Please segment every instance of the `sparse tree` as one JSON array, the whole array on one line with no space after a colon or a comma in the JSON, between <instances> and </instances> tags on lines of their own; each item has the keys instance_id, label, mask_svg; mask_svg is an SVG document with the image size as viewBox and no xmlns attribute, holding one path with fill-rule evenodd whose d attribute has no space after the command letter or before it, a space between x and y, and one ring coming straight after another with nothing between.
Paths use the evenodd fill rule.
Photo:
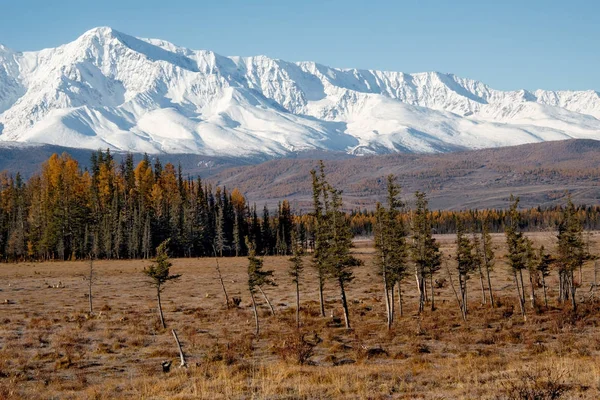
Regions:
<instances>
[{"instance_id":1,"label":"sparse tree","mask_svg":"<svg viewBox=\"0 0 600 400\"><path fill-rule=\"evenodd\" d=\"M494 261L495 255L492 243L492 239L489 230L489 226L487 221L484 221L482 225L481 241L482 249L481 255L483 260L483 265L485 270L487 281L488 289L490 300L492 307L495 307L495 301L491 281L490 273L493 269L494 265Z\"/></svg>"},{"instance_id":2,"label":"sparse tree","mask_svg":"<svg viewBox=\"0 0 600 400\"><path fill-rule=\"evenodd\" d=\"M352 270L354 267L362 265L362 261L351 255L350 250L352 246L352 236L346 216L341 210L342 204L341 192L333 188L329 188L331 196L331 207L328 227L331 232L331 238L330 251L326 260L326 264L329 276L336 281L339 287L342 305L344 313L345 325L347 329L351 328L347 298L346 293L346 285L353 281L354 277Z\"/></svg>"},{"instance_id":3,"label":"sparse tree","mask_svg":"<svg viewBox=\"0 0 600 400\"><path fill-rule=\"evenodd\" d=\"M396 282L398 287L400 313L402 313L401 281L405 278L407 270L406 260L407 256L406 235L403 223L399 218L400 210L403 206L399 198L400 188L396 183L396 179L392 174L387 177L388 194L387 199L387 209L378 202L376 207L374 232L377 255L375 259L375 263L377 267L378 273L382 276L387 315L387 325L389 330L393 322L393 292Z\"/></svg>"},{"instance_id":4,"label":"sparse tree","mask_svg":"<svg viewBox=\"0 0 600 400\"><path fill-rule=\"evenodd\" d=\"M577 284L574 279L574 272L581 267L588 257L585 247L581 222L578 218L574 204L569 196L567 205L564 210L558 229L558 241L557 262L559 274L560 289L559 292L559 300L563 301L570 298L574 312L577 307L576 296L576 290Z\"/></svg>"},{"instance_id":5,"label":"sparse tree","mask_svg":"<svg viewBox=\"0 0 600 400\"><path fill-rule=\"evenodd\" d=\"M304 255L302 244L298 240L294 231L292 234L292 244L293 256L289 260L291 263L289 270L289 273L295 286L296 294L296 325L299 330L300 327L300 278L302 274L303 270L303 253Z\"/></svg>"},{"instance_id":6,"label":"sparse tree","mask_svg":"<svg viewBox=\"0 0 600 400\"><path fill-rule=\"evenodd\" d=\"M545 252L543 244L539 249L536 268L541 277L544 299L544 304L546 308L548 307L547 292L546 279L550 274L550 266L554 260L550 254Z\"/></svg>"},{"instance_id":7,"label":"sparse tree","mask_svg":"<svg viewBox=\"0 0 600 400\"><path fill-rule=\"evenodd\" d=\"M170 274L170 268L172 264L169 259L167 252L168 239L160 244L156 250L156 258L150 266L144 268L143 272L149 279L151 285L156 288L159 315L161 324L163 328L166 328L161 301L161 293L164 289L164 286L167 282L177 280L182 275L176 274Z\"/></svg>"},{"instance_id":8,"label":"sparse tree","mask_svg":"<svg viewBox=\"0 0 600 400\"><path fill-rule=\"evenodd\" d=\"M522 270L528 266L527 254L527 240L520 230L520 215L518 211L519 198L511 195L510 199L511 203L506 224L505 234L508 248L508 260L515 283L521 312L523 317L526 318L525 307L525 297Z\"/></svg>"},{"instance_id":9,"label":"sparse tree","mask_svg":"<svg viewBox=\"0 0 600 400\"><path fill-rule=\"evenodd\" d=\"M457 240L456 238L457 247L456 258L459 283L460 297L461 311L465 320L468 312L468 290L467 282L469 279L472 272L476 269L477 265L476 257L473 253L473 244L465 233L463 225L461 221L457 219L456 225L457 233Z\"/></svg>"},{"instance_id":10,"label":"sparse tree","mask_svg":"<svg viewBox=\"0 0 600 400\"><path fill-rule=\"evenodd\" d=\"M412 232L413 242L411 248L412 259L415 264L415 272L419 297L419 313L423 312L426 297L426 279L429 278L432 290L431 309L435 311L435 306L433 288L433 276L439 270L441 263L441 253L438 245L432 234L431 218L427 199L425 193L417 191L415 195L417 199L416 204L416 209L413 218L413 223Z\"/></svg>"},{"instance_id":11,"label":"sparse tree","mask_svg":"<svg viewBox=\"0 0 600 400\"><path fill-rule=\"evenodd\" d=\"M273 271L269 270L263 270L263 261L256 256L256 252L253 244L249 242L246 237L246 245L249 250L248 259L249 262L247 271L248 275L248 287L251 297L255 319L255 335L259 337L260 329L258 313L255 295L257 289L264 285L275 285L275 283L272 279Z\"/></svg>"}]
</instances>

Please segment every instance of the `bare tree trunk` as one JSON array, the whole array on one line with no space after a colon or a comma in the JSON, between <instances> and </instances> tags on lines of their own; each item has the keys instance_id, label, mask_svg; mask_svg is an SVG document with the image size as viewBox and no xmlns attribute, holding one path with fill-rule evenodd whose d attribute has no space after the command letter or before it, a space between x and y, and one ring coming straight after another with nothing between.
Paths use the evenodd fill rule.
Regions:
<instances>
[{"instance_id":1,"label":"bare tree trunk","mask_svg":"<svg viewBox=\"0 0 600 400\"><path fill-rule=\"evenodd\" d=\"M519 270L520 281L522 294L522 299L523 305L525 305L526 293L525 293L523 276L522 271L523 270Z\"/></svg>"},{"instance_id":2,"label":"bare tree trunk","mask_svg":"<svg viewBox=\"0 0 600 400\"><path fill-rule=\"evenodd\" d=\"M513 274L516 286L516 288L518 296L519 304L522 316L525 318L525 314L524 301L522 298L522 294L521 290L519 286L519 281L515 270Z\"/></svg>"},{"instance_id":3,"label":"bare tree trunk","mask_svg":"<svg viewBox=\"0 0 600 400\"><path fill-rule=\"evenodd\" d=\"M213 248L215 253L216 269L221 286L225 297L226 303L226 307L230 309L230 303L228 294L225 286L224 283L220 269L218 258L217 256L216 258L216 249Z\"/></svg>"},{"instance_id":4,"label":"bare tree trunk","mask_svg":"<svg viewBox=\"0 0 600 400\"><path fill-rule=\"evenodd\" d=\"M90 257L90 264L88 282L88 287L89 307L89 314L92 315L93 313L93 298L92 294L93 276L93 259L94 258Z\"/></svg>"},{"instance_id":5,"label":"bare tree trunk","mask_svg":"<svg viewBox=\"0 0 600 400\"><path fill-rule=\"evenodd\" d=\"M161 290L160 287L157 287L157 291L158 307L159 315L161 324L164 330L166 327L166 326L162 309L161 298L160 294Z\"/></svg>"},{"instance_id":6,"label":"bare tree trunk","mask_svg":"<svg viewBox=\"0 0 600 400\"><path fill-rule=\"evenodd\" d=\"M463 320L466 322L466 314L463 307L462 303L455 288L450 270L447 263L448 262L444 262L447 270L451 287L455 295ZM460 274L459 276L459 282L460 280Z\"/></svg>"},{"instance_id":7,"label":"bare tree trunk","mask_svg":"<svg viewBox=\"0 0 600 400\"><path fill-rule=\"evenodd\" d=\"M481 290L482 298L482 304L487 304L487 300L485 290L484 280L483 273L481 266L481 262L479 260L478 262L478 266L480 281Z\"/></svg>"},{"instance_id":8,"label":"bare tree trunk","mask_svg":"<svg viewBox=\"0 0 600 400\"><path fill-rule=\"evenodd\" d=\"M339 279L340 291L342 304L344 312L345 323L346 329L350 329L351 328L349 316L349 312L345 291L344 284L343 280Z\"/></svg>"},{"instance_id":9,"label":"bare tree trunk","mask_svg":"<svg viewBox=\"0 0 600 400\"><path fill-rule=\"evenodd\" d=\"M535 309L535 291L533 275L532 271L529 271L529 278L531 290L531 303L532 309Z\"/></svg>"},{"instance_id":10,"label":"bare tree trunk","mask_svg":"<svg viewBox=\"0 0 600 400\"><path fill-rule=\"evenodd\" d=\"M491 304L494 309L495 307L495 299L494 299L492 287L491 282L490 273L489 269L486 264L486 271L488 286L488 288L490 299Z\"/></svg>"},{"instance_id":11,"label":"bare tree trunk","mask_svg":"<svg viewBox=\"0 0 600 400\"><path fill-rule=\"evenodd\" d=\"M430 276L431 297L431 311L435 311L435 298L433 282L433 273L431 273Z\"/></svg>"},{"instance_id":12,"label":"bare tree trunk","mask_svg":"<svg viewBox=\"0 0 600 400\"><path fill-rule=\"evenodd\" d=\"M182 348L176 332L173 328L172 333L174 337L179 351L180 361L180 367L184 367L186 366L186 362L184 354L182 350Z\"/></svg>"},{"instance_id":13,"label":"bare tree trunk","mask_svg":"<svg viewBox=\"0 0 600 400\"><path fill-rule=\"evenodd\" d=\"M388 330L391 329L392 322L391 307L389 293L388 287L388 283L385 269L386 267L384 266L382 271L383 279L384 293L385 301L387 316L387 326Z\"/></svg>"},{"instance_id":14,"label":"bare tree trunk","mask_svg":"<svg viewBox=\"0 0 600 400\"><path fill-rule=\"evenodd\" d=\"M263 297L268 305L270 309L272 315L274 316L275 314L275 312L273 307L270 301L260 286L258 286L258 288Z\"/></svg>"},{"instance_id":15,"label":"bare tree trunk","mask_svg":"<svg viewBox=\"0 0 600 400\"><path fill-rule=\"evenodd\" d=\"M398 284L398 297L399 309L399 313L400 317L403 317L403 302L402 295L401 282L399 279Z\"/></svg>"},{"instance_id":16,"label":"bare tree trunk","mask_svg":"<svg viewBox=\"0 0 600 400\"><path fill-rule=\"evenodd\" d=\"M324 284L322 275L319 272L319 293L320 311L321 317L325 317L325 312L324 301L323 290Z\"/></svg>"},{"instance_id":17,"label":"bare tree trunk","mask_svg":"<svg viewBox=\"0 0 600 400\"><path fill-rule=\"evenodd\" d=\"M577 311L576 297L576 288L574 280L574 274L573 270L571 270L570 275L571 283L570 281L571 289L571 300L573 309L573 313Z\"/></svg>"},{"instance_id":18,"label":"bare tree trunk","mask_svg":"<svg viewBox=\"0 0 600 400\"><path fill-rule=\"evenodd\" d=\"M255 336L257 336L258 337L260 333L259 318L258 316L257 307L253 291L250 292L252 301L253 309L255 320Z\"/></svg>"},{"instance_id":19,"label":"bare tree trunk","mask_svg":"<svg viewBox=\"0 0 600 400\"><path fill-rule=\"evenodd\" d=\"M392 323L393 323L395 316L395 300L394 287L392 287L389 291L390 295L390 299L391 315Z\"/></svg>"},{"instance_id":20,"label":"bare tree trunk","mask_svg":"<svg viewBox=\"0 0 600 400\"><path fill-rule=\"evenodd\" d=\"M542 275L542 283L543 287L544 303L546 308L548 308L547 293L545 278L543 272Z\"/></svg>"},{"instance_id":21,"label":"bare tree trunk","mask_svg":"<svg viewBox=\"0 0 600 400\"><path fill-rule=\"evenodd\" d=\"M296 280L296 321L297 329L300 329L300 300L299 281L297 277Z\"/></svg>"}]
</instances>

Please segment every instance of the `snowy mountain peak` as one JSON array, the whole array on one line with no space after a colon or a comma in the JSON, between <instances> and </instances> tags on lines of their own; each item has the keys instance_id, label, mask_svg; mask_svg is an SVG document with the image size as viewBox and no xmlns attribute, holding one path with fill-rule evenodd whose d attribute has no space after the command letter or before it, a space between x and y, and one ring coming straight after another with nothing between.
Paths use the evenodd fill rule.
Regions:
<instances>
[{"instance_id":1,"label":"snowy mountain peak","mask_svg":"<svg viewBox=\"0 0 600 400\"><path fill-rule=\"evenodd\" d=\"M52 49L19 53L0 45L0 141L37 142L94 149L103 148L140 152L163 152L245 156L279 156L298 151L317 149L363 154L402 151L435 152L466 148L494 147L541 141L574 138L600 138L600 95L594 91L497 91L478 81L438 72L406 74L402 72L333 68L314 62L289 62L264 56L244 57L225 57L206 50L190 50L163 40L137 38L107 27L98 27L88 31L72 42Z\"/></svg>"}]
</instances>

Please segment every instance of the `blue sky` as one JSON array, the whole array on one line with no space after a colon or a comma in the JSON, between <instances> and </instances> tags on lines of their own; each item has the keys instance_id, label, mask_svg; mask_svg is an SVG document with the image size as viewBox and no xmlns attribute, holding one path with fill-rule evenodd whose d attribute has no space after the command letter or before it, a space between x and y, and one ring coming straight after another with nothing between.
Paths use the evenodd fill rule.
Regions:
<instances>
[{"instance_id":1,"label":"blue sky","mask_svg":"<svg viewBox=\"0 0 600 400\"><path fill-rule=\"evenodd\" d=\"M98 26L110 26L120 31L137 36L161 38L189 48L211 50L224 55L266 55L291 61L311 60L335 67L351 67L411 72L432 71L451 72L461 76L481 80L498 89L600 89L600 22L600 2L589 0L434 0L360 1L350 0L244 1L222 0L205 1L111 0L0 0L0 43L16 50L32 50L59 45L73 40L86 30Z\"/></svg>"}]
</instances>

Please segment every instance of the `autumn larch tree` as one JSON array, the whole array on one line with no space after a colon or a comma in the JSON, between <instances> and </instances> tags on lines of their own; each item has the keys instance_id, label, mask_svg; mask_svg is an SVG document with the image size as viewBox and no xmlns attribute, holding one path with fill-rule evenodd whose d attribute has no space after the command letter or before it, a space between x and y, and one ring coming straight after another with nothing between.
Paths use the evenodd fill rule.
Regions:
<instances>
[{"instance_id":1,"label":"autumn larch tree","mask_svg":"<svg viewBox=\"0 0 600 400\"><path fill-rule=\"evenodd\" d=\"M167 252L168 239L160 244L156 250L156 258L150 266L144 268L143 272L149 279L149 283L156 288L159 315L161 324L164 329L166 326L162 309L161 298L161 293L164 289L164 285L168 282L176 280L182 275L176 274L170 274L170 268L172 264L169 259Z\"/></svg>"}]
</instances>

